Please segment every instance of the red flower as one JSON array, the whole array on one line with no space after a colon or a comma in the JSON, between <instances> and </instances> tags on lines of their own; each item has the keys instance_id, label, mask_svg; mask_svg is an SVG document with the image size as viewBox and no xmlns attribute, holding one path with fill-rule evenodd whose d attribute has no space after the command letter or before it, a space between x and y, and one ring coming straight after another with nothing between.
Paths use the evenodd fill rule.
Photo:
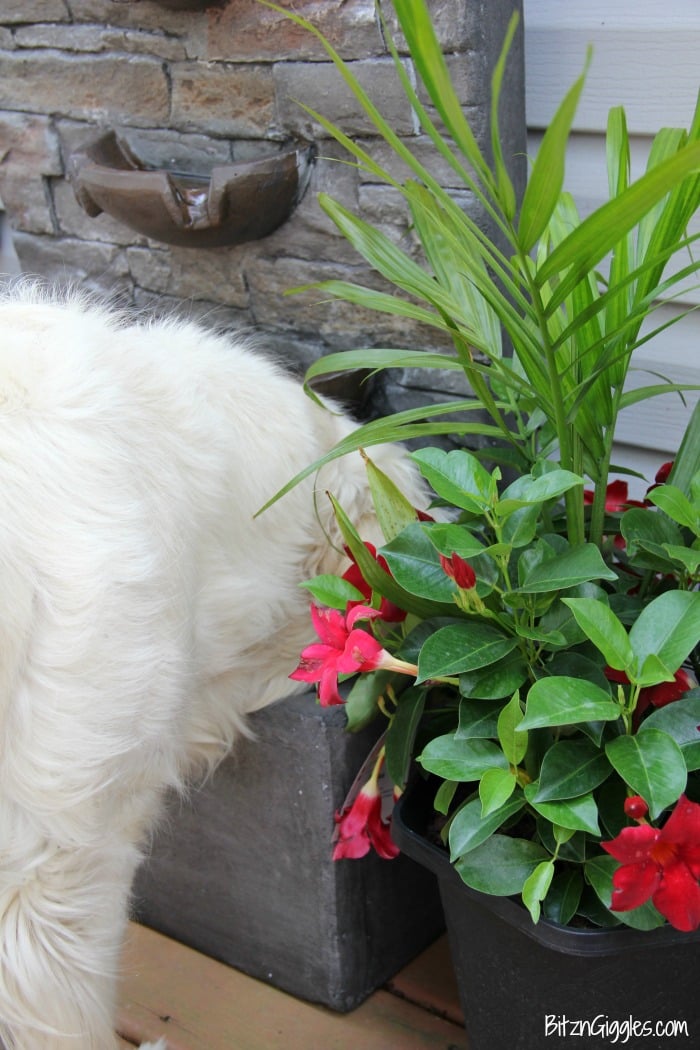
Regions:
<instances>
[{"instance_id":1,"label":"red flower","mask_svg":"<svg viewBox=\"0 0 700 1050\"><path fill-rule=\"evenodd\" d=\"M378 610L371 610L359 605L345 616L338 610L311 605L311 617L320 642L311 644L302 651L299 666L289 677L294 680L319 683L319 699L323 706L341 704L343 700L338 693L338 675L375 669L384 651L379 642L368 632L354 627L355 621L361 617L368 618L379 615Z\"/></svg>"},{"instance_id":2,"label":"red flower","mask_svg":"<svg viewBox=\"0 0 700 1050\"><path fill-rule=\"evenodd\" d=\"M630 507L646 507L649 505L645 501L631 500L628 495L628 486L627 482L618 479L608 484L606 487L605 510L610 513L620 512ZM594 491L589 489L584 489L583 495L584 505L591 505L594 500Z\"/></svg>"},{"instance_id":3,"label":"red flower","mask_svg":"<svg viewBox=\"0 0 700 1050\"><path fill-rule=\"evenodd\" d=\"M662 484L666 483L674 465L674 461L668 461L660 467L655 476L655 482L658 484Z\"/></svg>"},{"instance_id":4,"label":"red flower","mask_svg":"<svg viewBox=\"0 0 700 1050\"><path fill-rule=\"evenodd\" d=\"M601 843L602 847L622 865L614 872L611 908L615 911L627 911L640 906L650 899L658 910L674 928L687 932L697 929L700 923L700 807L682 795L662 829L656 829L646 824L624 828L614 840Z\"/></svg>"},{"instance_id":5,"label":"red flower","mask_svg":"<svg viewBox=\"0 0 700 1050\"><path fill-rule=\"evenodd\" d=\"M345 551L352 563L348 570L343 574L342 578L353 585L363 596L368 603L372 597L372 589L365 579L351 551L346 546ZM379 608L380 618L387 622L402 622L406 617L407 613L383 596ZM389 574L389 568L387 562L382 556L378 556L376 549L372 543L365 542L365 547L383 570ZM355 602L348 602L347 610L361 603Z\"/></svg>"},{"instance_id":6,"label":"red flower","mask_svg":"<svg viewBox=\"0 0 700 1050\"><path fill-rule=\"evenodd\" d=\"M664 682L654 686L646 687L640 690L636 708L634 712L634 728L638 726L642 716L650 705L658 708L663 707L681 698L693 685L688 675L683 669L676 670L673 682ZM606 666L604 670L606 678L610 681L622 684L629 684L629 679L625 673Z\"/></svg>"},{"instance_id":7,"label":"red flower","mask_svg":"<svg viewBox=\"0 0 700 1050\"><path fill-rule=\"evenodd\" d=\"M338 692L338 676L384 668L415 676L419 672L416 666L394 658L369 632L355 627L356 620L378 618L381 612L359 604L345 615L335 609L321 608L311 605L311 617L320 642L311 644L302 651L299 666L289 677L294 680L308 682L319 683L319 699L322 707L344 703Z\"/></svg>"},{"instance_id":8,"label":"red flower","mask_svg":"<svg viewBox=\"0 0 700 1050\"><path fill-rule=\"evenodd\" d=\"M648 812L648 806L645 800L639 795L627 797L624 802L623 807L625 814L632 819L639 821L643 819Z\"/></svg>"},{"instance_id":9,"label":"red flower","mask_svg":"<svg viewBox=\"0 0 700 1050\"><path fill-rule=\"evenodd\" d=\"M372 847L384 859L392 859L400 853L390 836L390 822L385 822L382 818L382 799L375 774L361 789L350 807L335 816L339 836L333 851L333 859L357 859L367 854Z\"/></svg>"},{"instance_id":10,"label":"red flower","mask_svg":"<svg viewBox=\"0 0 700 1050\"><path fill-rule=\"evenodd\" d=\"M471 565L455 552L449 558L441 554L439 556L440 563L443 570L457 585L461 589L466 590L470 590L474 588L476 584L476 575Z\"/></svg>"}]
</instances>

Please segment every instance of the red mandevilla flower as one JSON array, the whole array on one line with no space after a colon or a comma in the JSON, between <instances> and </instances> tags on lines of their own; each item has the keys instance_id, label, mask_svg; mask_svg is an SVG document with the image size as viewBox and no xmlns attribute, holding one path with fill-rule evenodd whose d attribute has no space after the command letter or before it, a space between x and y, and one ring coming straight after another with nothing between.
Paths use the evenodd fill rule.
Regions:
<instances>
[{"instance_id":1,"label":"red mandevilla flower","mask_svg":"<svg viewBox=\"0 0 700 1050\"><path fill-rule=\"evenodd\" d=\"M629 507L644 507L649 505L645 502L636 500L630 500L628 494L628 486L627 482L618 479L608 484L606 487L605 510L610 513L614 513L623 511ZM591 505L594 500L594 491L589 489L584 489L583 495L584 505Z\"/></svg>"},{"instance_id":2,"label":"red mandevilla flower","mask_svg":"<svg viewBox=\"0 0 700 1050\"><path fill-rule=\"evenodd\" d=\"M662 829L656 829L647 824L624 828L614 840L601 843L602 847L622 865L614 872L611 908L616 911L627 911L640 906L650 899L658 910L674 928L686 932L698 929L700 921L700 806L682 795Z\"/></svg>"},{"instance_id":3,"label":"red mandevilla flower","mask_svg":"<svg viewBox=\"0 0 700 1050\"><path fill-rule=\"evenodd\" d=\"M345 550L352 563L343 575L342 578L353 585L363 596L368 603L372 597L372 589L365 579L351 551L346 546ZM383 596L379 608L380 618L387 622L402 622L406 617L406 612ZM389 568L385 559L377 553L375 546L368 542L363 544L378 564L385 572L389 573ZM347 609L354 607L359 602L348 602Z\"/></svg>"},{"instance_id":4,"label":"red mandevilla flower","mask_svg":"<svg viewBox=\"0 0 700 1050\"><path fill-rule=\"evenodd\" d=\"M658 685L642 688L639 695L633 718L633 728L637 728L643 715L650 705L658 708L663 707L681 698L694 685L684 669L680 669L675 672L673 681L660 683ZM621 684L629 684L629 679L625 673L606 666L603 672L609 681Z\"/></svg>"},{"instance_id":5,"label":"red mandevilla flower","mask_svg":"<svg viewBox=\"0 0 700 1050\"><path fill-rule=\"evenodd\" d=\"M338 691L338 676L371 671L382 668L416 676L419 671L416 666L394 658L369 632L355 627L356 620L380 618L380 611L358 604L345 615L335 609L321 608L311 605L311 617L320 642L311 644L302 651L299 666L289 677L294 680L319 684L319 699L322 706L342 704L343 700Z\"/></svg>"},{"instance_id":6,"label":"red mandevilla flower","mask_svg":"<svg viewBox=\"0 0 700 1050\"><path fill-rule=\"evenodd\" d=\"M384 859L392 859L400 853L390 836L390 823L382 820L382 800L375 774L361 789L350 807L336 815L339 836L333 851L333 859L356 859L366 855L372 847Z\"/></svg>"},{"instance_id":7,"label":"red mandevilla flower","mask_svg":"<svg viewBox=\"0 0 700 1050\"><path fill-rule=\"evenodd\" d=\"M375 669L384 650L378 641L366 631L354 628L355 621L360 617L367 618L380 615L378 610L371 610L359 605L345 616L338 610L311 605L311 618L320 642L311 644L302 651L298 668L288 677L295 680L319 684L319 698L322 705L327 706L344 703L338 692L338 675Z\"/></svg>"},{"instance_id":8,"label":"red mandevilla flower","mask_svg":"<svg viewBox=\"0 0 700 1050\"><path fill-rule=\"evenodd\" d=\"M449 558L440 553L439 558L442 569L457 585L461 589L466 590L470 590L474 588L476 584L476 575L469 563L462 558L457 553L453 553Z\"/></svg>"}]
</instances>

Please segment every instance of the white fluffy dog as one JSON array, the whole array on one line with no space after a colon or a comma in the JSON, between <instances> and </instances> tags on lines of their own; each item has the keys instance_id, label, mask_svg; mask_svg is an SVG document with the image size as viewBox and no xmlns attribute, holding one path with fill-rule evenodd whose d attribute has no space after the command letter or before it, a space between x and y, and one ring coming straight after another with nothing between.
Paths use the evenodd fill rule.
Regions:
<instances>
[{"instance_id":1,"label":"white fluffy dog","mask_svg":"<svg viewBox=\"0 0 700 1050\"><path fill-rule=\"evenodd\" d=\"M313 404L294 380L240 344L184 322L135 324L76 298L60 301L21 290L0 300L0 1045L7 1050L108 1050L115 1046L113 1010L118 962L133 872L165 789L212 765L227 751L249 712L291 691L288 676L309 636L308 600L298 582L318 571L337 571L343 556L327 539L337 535L325 497L314 507L313 488L332 491L367 534L373 516L359 454L335 461L256 519L261 504L353 427L346 418ZM374 457L418 502L422 490L404 453L386 446Z\"/></svg>"}]
</instances>

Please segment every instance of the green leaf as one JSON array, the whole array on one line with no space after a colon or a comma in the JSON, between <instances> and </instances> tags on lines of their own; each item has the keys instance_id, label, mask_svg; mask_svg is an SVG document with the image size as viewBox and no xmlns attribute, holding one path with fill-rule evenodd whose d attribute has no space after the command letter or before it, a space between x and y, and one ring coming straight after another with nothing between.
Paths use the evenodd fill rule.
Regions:
<instances>
[{"instance_id":1,"label":"green leaf","mask_svg":"<svg viewBox=\"0 0 700 1050\"><path fill-rule=\"evenodd\" d=\"M304 581L299 586L308 590L319 604L325 606L341 610L345 610L348 601L363 602L364 598L360 591L347 581L334 574L322 574L310 580Z\"/></svg>"},{"instance_id":2,"label":"green leaf","mask_svg":"<svg viewBox=\"0 0 700 1050\"><path fill-rule=\"evenodd\" d=\"M663 549L668 556L671 562L678 564L691 576L697 575L700 564L700 548L693 550L687 547L664 544Z\"/></svg>"},{"instance_id":3,"label":"green leaf","mask_svg":"<svg viewBox=\"0 0 700 1050\"><path fill-rule=\"evenodd\" d=\"M655 819L669 806L679 798L686 786L687 770L681 749L674 739L666 733L653 727L635 736L624 735L609 741L605 746L607 756L611 764L634 793L641 795L648 804L651 818Z\"/></svg>"},{"instance_id":4,"label":"green leaf","mask_svg":"<svg viewBox=\"0 0 700 1050\"><path fill-rule=\"evenodd\" d=\"M422 474L439 495L457 507L479 514L490 505L493 488L491 477L472 454L463 450L454 450L449 453L437 448L424 448L413 453L412 457L418 464Z\"/></svg>"},{"instance_id":5,"label":"green leaf","mask_svg":"<svg viewBox=\"0 0 700 1050\"><path fill-rule=\"evenodd\" d=\"M437 631L427 639L420 652L418 663L419 673L417 681L422 682L432 678L448 677L491 665L513 651L517 644L517 639L509 637L490 625L470 621L449 625Z\"/></svg>"},{"instance_id":6,"label":"green leaf","mask_svg":"<svg viewBox=\"0 0 700 1050\"><path fill-rule=\"evenodd\" d=\"M694 689L692 693L654 711L643 719L638 732L638 737L651 729L658 729L672 737L681 749L688 771L700 770L700 691Z\"/></svg>"},{"instance_id":7,"label":"green leaf","mask_svg":"<svg viewBox=\"0 0 700 1050\"><path fill-rule=\"evenodd\" d=\"M517 791L499 809L488 814L488 816L482 817L480 800L475 798L465 804L458 810L450 824L448 836L451 857L453 861L479 846L504 824L523 809L525 801L521 792Z\"/></svg>"},{"instance_id":8,"label":"green leaf","mask_svg":"<svg viewBox=\"0 0 700 1050\"><path fill-rule=\"evenodd\" d=\"M682 544L683 540L682 534L678 529L665 515L652 512L639 508L631 508L622 515L620 523L620 529L627 545L628 554L634 558L639 547L645 549L660 548L664 543Z\"/></svg>"},{"instance_id":9,"label":"green leaf","mask_svg":"<svg viewBox=\"0 0 700 1050\"><path fill-rule=\"evenodd\" d=\"M431 405L427 411L425 406L390 414L362 425L338 442L331 450L314 462L305 467L287 483L256 512L256 518L308 476L318 472L321 467L351 452L376 445L413 438L450 434L452 438L468 434L503 439L501 428L479 421L483 415L483 405L473 398ZM466 413L479 414L476 421L454 418L455 413L459 418ZM449 416L453 417L445 421L433 421L432 417ZM426 415L432 418L425 423Z\"/></svg>"},{"instance_id":10,"label":"green leaf","mask_svg":"<svg viewBox=\"0 0 700 1050\"><path fill-rule=\"evenodd\" d=\"M475 698L481 701L496 700L511 696L515 690L521 687L528 677L528 667L517 650L500 660L497 664L489 667L460 675L459 689L462 696Z\"/></svg>"},{"instance_id":11,"label":"green leaf","mask_svg":"<svg viewBox=\"0 0 700 1050\"><path fill-rule=\"evenodd\" d=\"M447 555L456 553L467 560L482 555L484 551L484 545L468 528L463 525L452 523L434 522L423 526L432 543L440 553Z\"/></svg>"},{"instance_id":12,"label":"green leaf","mask_svg":"<svg viewBox=\"0 0 700 1050\"><path fill-rule=\"evenodd\" d=\"M550 317L579 281L593 269L615 245L655 204L686 177L700 170L700 142L694 142L684 147L637 180L616 198L600 207L585 219L556 247L536 273L536 281L540 288L569 268L565 278L561 281L546 308Z\"/></svg>"},{"instance_id":13,"label":"green leaf","mask_svg":"<svg viewBox=\"0 0 700 1050\"><path fill-rule=\"evenodd\" d=\"M472 165L482 177L487 177L490 173L469 125L465 118L462 105L453 87L440 44L436 36L429 10L424 0L413 0L410 4L397 4L396 12L421 80L453 139Z\"/></svg>"},{"instance_id":14,"label":"green leaf","mask_svg":"<svg viewBox=\"0 0 700 1050\"><path fill-rule=\"evenodd\" d=\"M603 655L608 665L616 670L624 670L632 663L633 653L625 628L609 607L600 600L584 598L562 598L563 602L572 612L580 628L599 650Z\"/></svg>"},{"instance_id":15,"label":"green leaf","mask_svg":"<svg viewBox=\"0 0 700 1050\"><path fill-rule=\"evenodd\" d=\"M575 868L570 868L555 876L545 901L543 910L546 918L561 925L567 926L577 911L583 888L583 882L580 872Z\"/></svg>"},{"instance_id":16,"label":"green leaf","mask_svg":"<svg viewBox=\"0 0 700 1050\"><path fill-rule=\"evenodd\" d=\"M353 732L358 731L373 721L379 710L378 701L384 693L389 682L396 677L395 672L383 671L376 671L356 676L345 703L344 709L347 719L347 730Z\"/></svg>"},{"instance_id":17,"label":"green leaf","mask_svg":"<svg viewBox=\"0 0 700 1050\"><path fill-rule=\"evenodd\" d=\"M446 781L442 781L435 795L433 802L433 806L435 811L445 816L449 813L456 792L459 786L458 782Z\"/></svg>"},{"instance_id":18,"label":"green leaf","mask_svg":"<svg viewBox=\"0 0 700 1050\"><path fill-rule=\"evenodd\" d=\"M533 628L517 624L516 631L519 637L540 643L543 647L558 648L567 645L567 638L560 632L556 630L545 630L540 627Z\"/></svg>"},{"instance_id":19,"label":"green leaf","mask_svg":"<svg viewBox=\"0 0 700 1050\"><path fill-rule=\"evenodd\" d=\"M479 796L482 806L482 818L487 816L491 813L500 810L512 795L517 785L516 775L509 770L497 768L486 770L481 779L479 785Z\"/></svg>"},{"instance_id":20,"label":"green leaf","mask_svg":"<svg viewBox=\"0 0 700 1050\"><path fill-rule=\"evenodd\" d=\"M567 589L589 581L603 579L612 581L617 579L616 574L607 567L598 548L593 544L586 543L547 560L540 562L527 574L522 584L515 592L524 594L545 593Z\"/></svg>"},{"instance_id":21,"label":"green leaf","mask_svg":"<svg viewBox=\"0 0 700 1050\"><path fill-rule=\"evenodd\" d=\"M415 509L398 487L364 452L363 454L367 471L369 485L376 516L385 540L390 542L405 528L417 521L417 514Z\"/></svg>"},{"instance_id":22,"label":"green leaf","mask_svg":"<svg viewBox=\"0 0 700 1050\"><path fill-rule=\"evenodd\" d=\"M451 603L457 593L456 584L445 572L440 563L438 553L418 521L405 529L378 552L384 557L396 582L411 594L443 603Z\"/></svg>"},{"instance_id":23,"label":"green leaf","mask_svg":"<svg viewBox=\"0 0 700 1050\"><path fill-rule=\"evenodd\" d=\"M587 832L597 836L601 835L598 821L598 808L593 795L589 793L569 799L556 801L534 801L539 785L536 781L525 788L525 797L532 806L541 816L554 825L576 831Z\"/></svg>"},{"instance_id":24,"label":"green leaf","mask_svg":"<svg viewBox=\"0 0 700 1050\"><path fill-rule=\"evenodd\" d=\"M630 676L637 685L644 687L651 687L666 682L674 682L674 673L654 654L649 654L645 656L640 670L636 668L630 671Z\"/></svg>"},{"instance_id":25,"label":"green leaf","mask_svg":"<svg viewBox=\"0 0 700 1050\"><path fill-rule=\"evenodd\" d=\"M528 693L525 717L519 726L519 730L530 729L547 726L560 726L592 721L613 721L620 717L621 709L602 688L591 683L566 676L542 678L532 685Z\"/></svg>"},{"instance_id":26,"label":"green leaf","mask_svg":"<svg viewBox=\"0 0 700 1050\"><path fill-rule=\"evenodd\" d=\"M459 724L455 735L457 739L491 739L497 736L497 729L498 717L503 706L502 700L472 700L465 698L460 701L459 712Z\"/></svg>"},{"instance_id":27,"label":"green leaf","mask_svg":"<svg viewBox=\"0 0 700 1050\"><path fill-rule=\"evenodd\" d=\"M536 802L556 801L566 799L571 799L590 792L607 778L611 772L611 766L605 754L588 739L580 740L561 740L553 744L545 754L540 770L539 781L537 792L529 800Z\"/></svg>"},{"instance_id":28,"label":"green leaf","mask_svg":"<svg viewBox=\"0 0 700 1050\"><path fill-rule=\"evenodd\" d=\"M491 89L491 111L490 115L491 137L491 147L496 178L497 198L504 214L509 221L514 220L517 204L514 189L503 157L498 116L500 98L507 57L515 33L519 23L519 14L515 11L509 22L504 43L492 76Z\"/></svg>"},{"instance_id":29,"label":"green leaf","mask_svg":"<svg viewBox=\"0 0 700 1050\"><path fill-rule=\"evenodd\" d=\"M417 760L424 769L445 779L466 782L479 780L488 769L495 768L509 769L508 763L500 748L493 741L477 739L468 740L458 739L452 734L446 734L430 740Z\"/></svg>"},{"instance_id":30,"label":"green leaf","mask_svg":"<svg viewBox=\"0 0 700 1050\"><path fill-rule=\"evenodd\" d=\"M697 536L700 532L700 516L685 494L673 485L667 484L650 490L647 498L677 523L690 529Z\"/></svg>"},{"instance_id":31,"label":"green leaf","mask_svg":"<svg viewBox=\"0 0 700 1050\"><path fill-rule=\"evenodd\" d=\"M700 446L700 401L697 401L685 430L669 479L673 484L688 496L691 496L693 478L696 477L700 466L698 450ZM695 500L699 499L696 492Z\"/></svg>"},{"instance_id":32,"label":"green leaf","mask_svg":"<svg viewBox=\"0 0 700 1050\"><path fill-rule=\"evenodd\" d=\"M547 853L538 843L497 834L493 836L457 860L455 868L465 883L472 888L490 894L501 896L509 896L522 892L523 885L541 862L550 859Z\"/></svg>"},{"instance_id":33,"label":"green leaf","mask_svg":"<svg viewBox=\"0 0 700 1050\"><path fill-rule=\"evenodd\" d=\"M532 504L540 504L559 497L572 489L583 485L583 479L569 471L558 469L536 478L531 475L523 476L511 484L502 494L501 498L495 508L495 513L500 517L505 517L517 509Z\"/></svg>"},{"instance_id":34,"label":"green leaf","mask_svg":"<svg viewBox=\"0 0 700 1050\"><path fill-rule=\"evenodd\" d=\"M305 384L313 390L315 379L344 372L356 372L364 370L379 371L389 368L422 368L432 370L462 371L461 366L456 356L424 350L408 350L388 348L374 348L340 351L322 356L310 365L305 374ZM337 286L345 287L344 282L323 282L309 287L327 290L329 285L331 289ZM435 320L435 315L423 310L421 320L425 323ZM395 296L385 295L393 303L400 302ZM371 291L358 286L351 286L360 292Z\"/></svg>"},{"instance_id":35,"label":"green leaf","mask_svg":"<svg viewBox=\"0 0 700 1050\"><path fill-rule=\"evenodd\" d=\"M434 603L413 595L398 585L394 578L382 568L368 550L346 513L334 497L330 497L342 536L358 566L363 577L369 586L401 608L418 616L427 618L436 614L439 609Z\"/></svg>"},{"instance_id":36,"label":"green leaf","mask_svg":"<svg viewBox=\"0 0 700 1050\"><path fill-rule=\"evenodd\" d=\"M401 694L385 738L387 771L394 785L402 789L405 787L413 755L415 737L424 709L426 698L426 690L410 687Z\"/></svg>"},{"instance_id":37,"label":"green leaf","mask_svg":"<svg viewBox=\"0 0 700 1050\"><path fill-rule=\"evenodd\" d=\"M523 885L522 899L529 912L534 923L539 922L542 901L547 897L553 877L555 868L552 860L541 861Z\"/></svg>"},{"instance_id":38,"label":"green leaf","mask_svg":"<svg viewBox=\"0 0 700 1050\"><path fill-rule=\"evenodd\" d=\"M649 603L642 611L630 631L629 640L633 650L636 664L634 672L639 673L650 655L655 656L672 672L678 668L700 641L700 592L672 590L663 593Z\"/></svg>"},{"instance_id":39,"label":"green leaf","mask_svg":"<svg viewBox=\"0 0 700 1050\"><path fill-rule=\"evenodd\" d=\"M590 57L589 51L584 72L571 87L552 118L543 138L529 178L521 208L518 238L522 252L529 253L549 222L561 193L564 177L566 148L569 134L585 79Z\"/></svg>"},{"instance_id":40,"label":"green leaf","mask_svg":"<svg viewBox=\"0 0 700 1050\"><path fill-rule=\"evenodd\" d=\"M519 692L516 691L510 700L502 710L499 716L497 725L499 742L508 761L511 765L517 767L523 759L527 750L528 742L528 733L516 733L523 718L523 713L521 708Z\"/></svg>"}]
</instances>

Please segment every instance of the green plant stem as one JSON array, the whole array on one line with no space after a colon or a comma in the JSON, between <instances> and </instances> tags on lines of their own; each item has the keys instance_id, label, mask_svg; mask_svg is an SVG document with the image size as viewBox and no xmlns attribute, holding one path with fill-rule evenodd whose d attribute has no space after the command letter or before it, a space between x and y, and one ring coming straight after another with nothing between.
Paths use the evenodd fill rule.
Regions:
<instances>
[{"instance_id":1,"label":"green plant stem","mask_svg":"<svg viewBox=\"0 0 700 1050\"><path fill-rule=\"evenodd\" d=\"M604 458L600 465L600 470L594 488L594 494L589 527L589 541L600 547L602 543L606 505L606 492L609 473L611 453L612 452L611 443L606 440Z\"/></svg>"},{"instance_id":2,"label":"green plant stem","mask_svg":"<svg viewBox=\"0 0 700 1050\"><path fill-rule=\"evenodd\" d=\"M602 543L606 505L606 494L617 418L619 413L622 393L621 385L614 392L611 416L612 422L605 433L604 442L604 452L596 480L589 529L589 541L595 544L600 548Z\"/></svg>"},{"instance_id":3,"label":"green plant stem","mask_svg":"<svg viewBox=\"0 0 700 1050\"><path fill-rule=\"evenodd\" d=\"M557 367L556 356L550 337L545 310L542 301L539 288L533 280L527 258L520 249L521 269L526 278L541 337L541 345L544 353L549 383L554 425L559 445L560 462L563 469L576 473L579 466L579 456L574 457L571 438L574 433L568 424L566 410L562 396L560 379ZM579 491L572 489L565 494L565 501L568 539L572 546L579 546L585 542L583 503Z\"/></svg>"}]
</instances>

